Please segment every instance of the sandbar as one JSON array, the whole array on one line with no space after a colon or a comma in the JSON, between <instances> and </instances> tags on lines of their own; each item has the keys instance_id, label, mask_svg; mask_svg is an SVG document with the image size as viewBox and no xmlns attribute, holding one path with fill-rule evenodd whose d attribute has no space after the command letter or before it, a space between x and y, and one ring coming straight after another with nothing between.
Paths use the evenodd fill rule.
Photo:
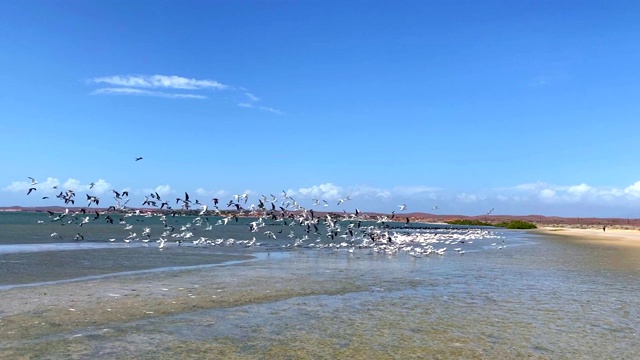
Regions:
<instances>
[{"instance_id":1,"label":"sandbar","mask_svg":"<svg viewBox=\"0 0 640 360\"><path fill-rule=\"evenodd\" d=\"M550 227L541 227L531 231L532 233L568 237L590 243L595 243L605 245L616 245L628 247L640 247L640 229L631 229L611 228L607 227L604 231L602 227L594 228L595 227L586 228L581 228L565 226L554 226Z\"/></svg>"}]
</instances>

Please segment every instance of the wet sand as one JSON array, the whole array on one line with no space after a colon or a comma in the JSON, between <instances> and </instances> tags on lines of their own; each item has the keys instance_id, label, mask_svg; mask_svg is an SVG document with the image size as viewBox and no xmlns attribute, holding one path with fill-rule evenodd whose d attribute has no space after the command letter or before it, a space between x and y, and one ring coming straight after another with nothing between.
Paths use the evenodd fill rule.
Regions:
<instances>
[{"instance_id":1,"label":"wet sand","mask_svg":"<svg viewBox=\"0 0 640 360\"><path fill-rule=\"evenodd\" d=\"M304 257L299 259L269 259L229 266L162 273L149 273L69 283L63 283L32 287L23 287L0 291L0 358L24 359L41 358L92 358L96 356L95 347L84 333L109 334L116 327L135 322L210 309L233 308L253 304L260 304L313 295L333 295L364 291L374 286L403 288L412 280L390 277L386 279L368 276L366 268L349 270L344 267L344 257L335 263L324 258L320 270L314 261ZM190 354L190 358L233 358L241 351L236 344L188 345L177 342L170 345L178 348L168 351L176 355ZM110 354L110 358L158 358L161 356L145 354L150 350L139 346L134 349ZM285 347L269 351L287 353ZM196 356L199 346L203 352Z\"/></svg>"},{"instance_id":2,"label":"wet sand","mask_svg":"<svg viewBox=\"0 0 640 360\"><path fill-rule=\"evenodd\" d=\"M540 227L530 232L545 235L549 235L566 237L594 244L623 246L626 247L635 247L640 248L640 229L627 228L627 229L607 227L605 231L600 227L583 228L577 227L561 226L555 227Z\"/></svg>"},{"instance_id":3,"label":"wet sand","mask_svg":"<svg viewBox=\"0 0 640 360\"><path fill-rule=\"evenodd\" d=\"M567 359L632 358L640 347L637 336L637 305L636 256L629 268L600 268L590 272L589 257L602 258L601 251L565 249L553 241L525 248L515 246L458 256L414 258L406 255L312 251L273 253L258 260L225 266L162 272L150 272L31 287L23 287L0 291L0 358L17 359L212 359L388 359L392 358L475 359ZM612 284L606 274L612 269L617 279L628 273L630 280Z\"/></svg>"}]
</instances>

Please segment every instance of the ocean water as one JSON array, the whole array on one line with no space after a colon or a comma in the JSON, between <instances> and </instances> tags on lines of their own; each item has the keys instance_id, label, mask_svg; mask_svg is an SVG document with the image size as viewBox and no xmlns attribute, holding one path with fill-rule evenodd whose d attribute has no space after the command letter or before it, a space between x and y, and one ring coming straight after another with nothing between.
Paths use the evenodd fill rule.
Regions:
<instances>
[{"instance_id":1,"label":"ocean water","mask_svg":"<svg viewBox=\"0 0 640 360\"><path fill-rule=\"evenodd\" d=\"M397 230L406 233L420 232L450 239L448 244L436 243L435 248L448 247L444 255L412 256L409 250L390 254L366 248L320 247L340 240L314 234L300 246L292 246L295 240L307 235L303 227L284 227L280 223L264 227L278 235L275 241L261 231L253 233L248 230L249 218L223 225L191 225L195 237L249 241L255 236L260 246L237 244L195 246L190 241L170 242L161 251L155 242L164 228L159 219L136 216L125 219L133 228L125 231L123 224L89 223L85 224L53 222L47 214L0 213L0 291L22 286L97 278L148 271L167 272L231 262L229 266L246 267L246 271L289 269L288 264L316 269L319 280L330 281L339 273L341 277L366 278L367 289L331 295L296 297L271 302L178 314L113 325L108 330L87 328L83 334L87 357L134 358L165 358L194 357L207 358L207 354L228 354L242 358L465 358L636 359L640 350L640 251L636 248L581 243L577 240L501 229L482 230L485 237L469 240L467 228L430 225L428 229L404 229L400 223ZM151 229L151 242L123 241L132 231L140 233L145 226ZM177 229L192 223L194 218L176 217L167 220ZM79 231L85 240L72 240ZM209 218L209 224L215 224L219 218ZM71 334L59 334L62 340Z\"/></svg>"}]
</instances>

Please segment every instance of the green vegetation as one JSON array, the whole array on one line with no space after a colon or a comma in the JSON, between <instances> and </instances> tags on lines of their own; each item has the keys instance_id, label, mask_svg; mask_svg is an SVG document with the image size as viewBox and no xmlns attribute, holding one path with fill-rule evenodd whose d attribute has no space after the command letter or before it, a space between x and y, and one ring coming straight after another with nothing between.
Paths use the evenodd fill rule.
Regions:
<instances>
[{"instance_id":1,"label":"green vegetation","mask_svg":"<svg viewBox=\"0 0 640 360\"><path fill-rule=\"evenodd\" d=\"M447 224L456 225L479 226L495 226L494 224L478 220L464 219L455 219L457 220L446 221Z\"/></svg>"},{"instance_id":2,"label":"green vegetation","mask_svg":"<svg viewBox=\"0 0 640 360\"><path fill-rule=\"evenodd\" d=\"M519 220L510 220L512 221L507 221L496 224L495 226L510 229L534 229L538 227L536 225L532 223Z\"/></svg>"},{"instance_id":3,"label":"green vegetation","mask_svg":"<svg viewBox=\"0 0 640 360\"><path fill-rule=\"evenodd\" d=\"M458 219L445 222L448 224L455 225L480 226L489 226L505 228L510 229L534 229L538 227L535 224L519 220L514 220L506 221L498 223L494 223L484 222L479 220L465 219Z\"/></svg>"}]
</instances>

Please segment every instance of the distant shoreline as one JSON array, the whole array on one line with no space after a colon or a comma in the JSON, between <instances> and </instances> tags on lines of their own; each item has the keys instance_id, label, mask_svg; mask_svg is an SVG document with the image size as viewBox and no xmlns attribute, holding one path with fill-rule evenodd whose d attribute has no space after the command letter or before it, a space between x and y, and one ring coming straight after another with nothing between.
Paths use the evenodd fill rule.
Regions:
<instances>
[{"instance_id":1,"label":"distant shoreline","mask_svg":"<svg viewBox=\"0 0 640 360\"><path fill-rule=\"evenodd\" d=\"M402 222L408 217L412 222L435 223L445 223L449 221L463 219L480 220L484 222L497 223L512 220L520 220L536 224L540 228L546 228L601 229L604 225L609 230L617 229L626 230L640 230L640 219L622 218L573 217L566 217L535 215L478 215L474 216L424 213L419 211L409 213L395 213L394 221ZM44 212L48 211L59 212L64 212L67 207L57 206L44 206L32 207L12 206L10 207L0 207L0 212ZM90 213L96 211L103 212L108 208L78 207L69 207L69 211L78 211L83 208ZM157 213L161 211L157 208L127 208L134 211L138 210L142 213ZM391 214L375 212L361 212L362 217L369 217L373 219L377 216L385 215L389 217ZM315 210L316 214L321 216L328 213L342 214L342 211L327 211ZM237 213L233 209L220 209L226 213ZM164 212L169 213L172 211L164 209ZM198 208L192 211L198 212Z\"/></svg>"}]
</instances>

